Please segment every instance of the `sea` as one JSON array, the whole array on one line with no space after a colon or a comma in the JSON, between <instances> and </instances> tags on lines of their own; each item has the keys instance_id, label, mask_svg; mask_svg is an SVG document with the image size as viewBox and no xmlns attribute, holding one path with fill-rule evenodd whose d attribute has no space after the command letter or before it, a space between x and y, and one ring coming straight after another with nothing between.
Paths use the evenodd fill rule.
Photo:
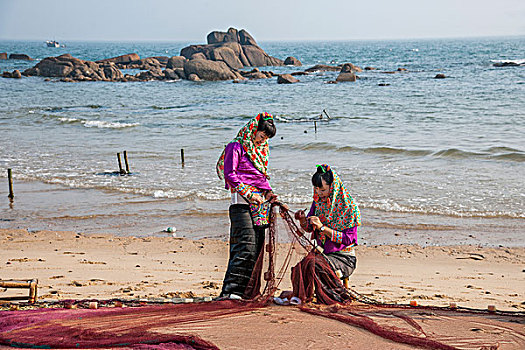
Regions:
<instances>
[{"instance_id":1,"label":"sea","mask_svg":"<svg viewBox=\"0 0 525 350\"><path fill-rule=\"evenodd\" d=\"M525 66L495 67L494 61L525 59L525 37L487 38L369 41L259 42L260 47L275 58L297 57L304 66L259 67L279 74L301 71L314 65L351 63L358 66L376 68L358 73L357 82L328 84L337 77L338 72L318 72L297 77L300 83L278 85L275 77L238 83L177 81L68 83L36 77L0 80L0 228L21 228L32 232L42 230L72 230L78 233L227 239L229 234L228 208L230 195L216 175L215 164L224 147L250 118L263 111L274 114L278 133L270 142L269 181L282 202L287 203L292 211L309 208L312 198L311 176L319 163L330 164L338 173L361 209L360 245L386 244L524 246L525 220ZM67 47L49 48L43 42L0 41L0 52L29 54L35 61L0 60L0 71L30 68L43 58L68 53L83 60L97 60L134 52L142 57L179 55L182 48L194 42L63 42ZM119 168L116 154L126 151L131 175L115 175ZM15 200L8 200L7 168L13 169ZM446 79L434 79L441 72Z\"/></svg>"}]
</instances>

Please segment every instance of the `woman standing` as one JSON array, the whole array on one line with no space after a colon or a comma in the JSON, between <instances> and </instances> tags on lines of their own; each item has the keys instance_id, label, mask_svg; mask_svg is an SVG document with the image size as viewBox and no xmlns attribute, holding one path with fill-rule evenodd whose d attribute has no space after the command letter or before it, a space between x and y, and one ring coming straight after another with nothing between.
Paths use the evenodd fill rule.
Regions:
<instances>
[{"instance_id":1,"label":"woman standing","mask_svg":"<svg viewBox=\"0 0 525 350\"><path fill-rule=\"evenodd\" d=\"M225 188L231 191L231 204L229 208L230 225L230 255L222 291L220 296L225 298L238 299L249 297L247 287L250 281L254 267L264 244L265 236L265 230L269 223L269 202L273 202L276 198L268 181L267 171L269 152L268 140L276 135L276 128L271 113L261 113L247 123L238 133L236 137L225 148L217 164L218 177L225 180Z\"/></svg>"}]
</instances>

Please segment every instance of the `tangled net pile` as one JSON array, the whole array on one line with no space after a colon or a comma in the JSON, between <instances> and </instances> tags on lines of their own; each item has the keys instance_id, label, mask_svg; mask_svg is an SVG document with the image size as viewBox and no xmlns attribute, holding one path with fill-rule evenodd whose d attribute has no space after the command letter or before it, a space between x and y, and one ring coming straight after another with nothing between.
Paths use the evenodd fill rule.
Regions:
<instances>
[{"instance_id":1,"label":"tangled net pile","mask_svg":"<svg viewBox=\"0 0 525 350\"><path fill-rule=\"evenodd\" d=\"M175 325L187 325L191 333L191 326L205 320L218 319L266 307L271 301L279 285L289 270L293 250L298 246L304 248L304 255L323 261L322 254L311 253L314 247L294 221L286 207L276 204L292 242L281 267L276 271L276 251L277 217L276 210L272 210L271 223L265 247L259 257L245 295L248 300L225 300L187 304L167 304L120 308L103 308L94 310L78 309L41 309L21 311L0 311L0 345L30 348L107 348L124 347L134 349L219 349L214 344L196 336L184 334L160 333L155 330ZM420 317L408 306L379 303L352 290L345 289L328 264L320 264L314 275L318 301L327 304L335 304L330 307L323 307L316 305L302 305L300 309L311 314L330 318L368 331L389 340L429 349L457 349L426 332L414 318ZM382 322L373 316L379 312L397 321ZM445 311L441 308L427 307L426 310ZM473 312L476 310L455 310L455 312ZM261 293L262 279L265 283ZM490 344L484 348L490 349Z\"/></svg>"}]
</instances>

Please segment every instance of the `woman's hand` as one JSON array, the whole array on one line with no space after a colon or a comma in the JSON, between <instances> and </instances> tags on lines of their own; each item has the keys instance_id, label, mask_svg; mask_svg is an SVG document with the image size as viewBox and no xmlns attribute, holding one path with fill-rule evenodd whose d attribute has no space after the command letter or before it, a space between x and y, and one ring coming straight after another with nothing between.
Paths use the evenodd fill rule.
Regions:
<instances>
[{"instance_id":1,"label":"woman's hand","mask_svg":"<svg viewBox=\"0 0 525 350\"><path fill-rule=\"evenodd\" d=\"M258 194L254 193L251 199L251 202L254 204L260 205L261 204L264 202L263 198Z\"/></svg>"},{"instance_id":2,"label":"woman's hand","mask_svg":"<svg viewBox=\"0 0 525 350\"><path fill-rule=\"evenodd\" d=\"M272 192L273 191L269 191L265 193L265 199L271 203L275 203L273 202L277 201L277 195Z\"/></svg>"},{"instance_id":3,"label":"woman's hand","mask_svg":"<svg viewBox=\"0 0 525 350\"><path fill-rule=\"evenodd\" d=\"M317 216L312 216L308 218L310 222L318 231L323 225L320 220Z\"/></svg>"},{"instance_id":4,"label":"woman's hand","mask_svg":"<svg viewBox=\"0 0 525 350\"><path fill-rule=\"evenodd\" d=\"M294 216L296 220L299 220L301 222L306 218L304 210L298 210L295 214Z\"/></svg>"}]
</instances>

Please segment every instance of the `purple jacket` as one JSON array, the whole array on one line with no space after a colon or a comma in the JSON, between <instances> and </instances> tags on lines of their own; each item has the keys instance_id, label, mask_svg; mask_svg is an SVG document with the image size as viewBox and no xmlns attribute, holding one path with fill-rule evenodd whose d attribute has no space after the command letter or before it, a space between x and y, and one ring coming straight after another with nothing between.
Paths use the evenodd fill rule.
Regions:
<instances>
[{"instance_id":1,"label":"purple jacket","mask_svg":"<svg viewBox=\"0 0 525 350\"><path fill-rule=\"evenodd\" d=\"M237 187L241 183L256 187L261 190L271 190L271 187L266 176L261 173L253 164L249 158L247 153L239 142L232 142L225 147L224 168L225 188L228 189Z\"/></svg>"},{"instance_id":2,"label":"purple jacket","mask_svg":"<svg viewBox=\"0 0 525 350\"><path fill-rule=\"evenodd\" d=\"M353 226L355 227L344 229L342 232L342 243L336 243L331 241L328 236L323 246L323 245L321 240L317 238L316 240L318 245L322 246L324 249L324 253L331 253L339 251L353 244L357 245L357 226ZM314 201L307 216L308 217L315 216L315 209L316 207ZM313 229L312 225L308 222L308 228L309 230Z\"/></svg>"}]
</instances>

